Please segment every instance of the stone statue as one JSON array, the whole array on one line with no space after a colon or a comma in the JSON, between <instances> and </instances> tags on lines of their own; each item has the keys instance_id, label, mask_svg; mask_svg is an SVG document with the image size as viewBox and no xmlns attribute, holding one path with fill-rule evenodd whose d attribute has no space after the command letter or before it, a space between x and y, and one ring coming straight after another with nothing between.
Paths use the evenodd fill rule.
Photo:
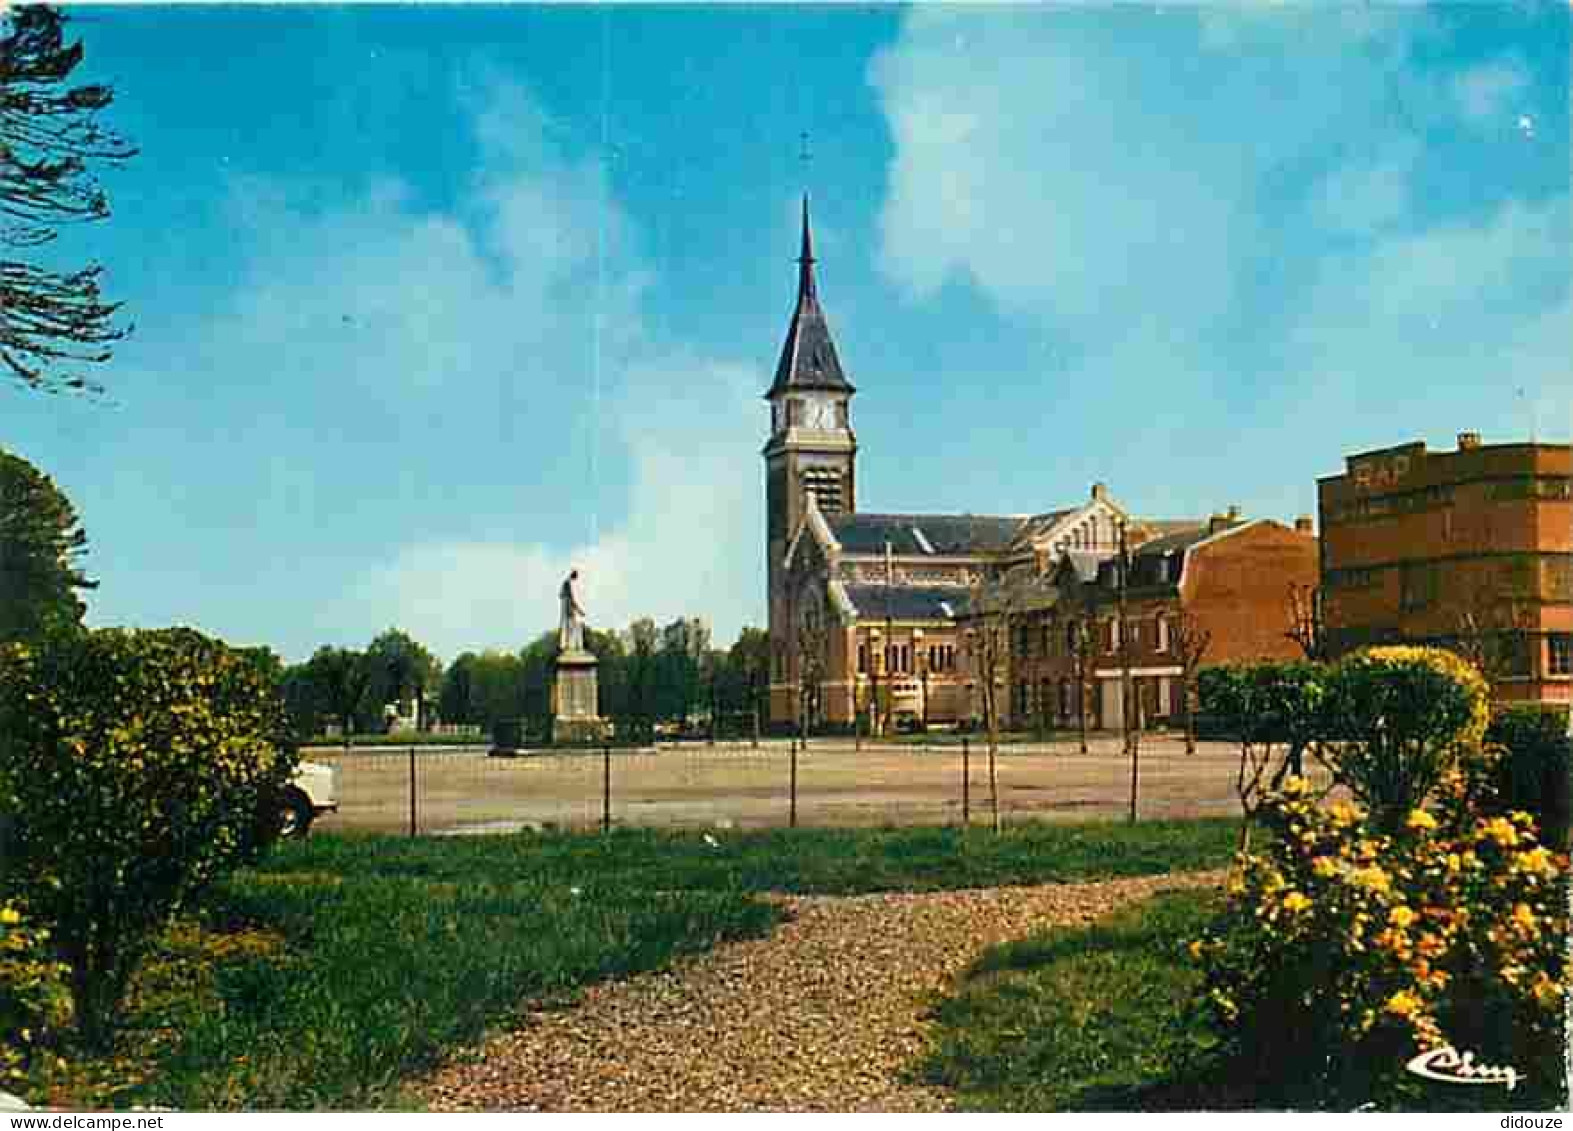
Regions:
<instances>
[{"instance_id":1,"label":"stone statue","mask_svg":"<svg viewBox=\"0 0 1573 1131\"><path fill-rule=\"evenodd\" d=\"M574 584L578 576L576 569L571 571L560 587L561 617L560 621L559 642L561 652L584 652L584 641L585 611L578 603L574 588Z\"/></svg>"}]
</instances>

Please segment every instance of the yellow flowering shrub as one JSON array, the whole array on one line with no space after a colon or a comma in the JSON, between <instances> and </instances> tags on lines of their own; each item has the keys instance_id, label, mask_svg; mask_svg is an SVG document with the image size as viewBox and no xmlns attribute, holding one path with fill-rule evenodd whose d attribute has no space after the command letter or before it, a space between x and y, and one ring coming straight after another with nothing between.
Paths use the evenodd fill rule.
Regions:
<instances>
[{"instance_id":1,"label":"yellow flowering shrub","mask_svg":"<svg viewBox=\"0 0 1573 1131\"><path fill-rule=\"evenodd\" d=\"M69 1016L64 966L51 958L48 952L48 932L29 923L15 903L0 902L0 1088L14 1092L25 1091L24 1083L41 1058L53 1056L48 1047Z\"/></svg>"},{"instance_id":2,"label":"yellow flowering shrub","mask_svg":"<svg viewBox=\"0 0 1573 1131\"><path fill-rule=\"evenodd\" d=\"M1393 833L1378 831L1365 815L1316 805L1303 779L1290 779L1284 791L1269 798L1264 811L1277 836L1267 850L1241 856L1218 921L1189 951L1203 969L1202 1017L1231 1061L1251 1072L1264 1102L1335 1106L1423 1106L1457 1098L1403 1070L1419 1051L1450 1044L1489 1065L1512 1065L1523 1079L1510 1102L1514 1110L1560 1102L1562 1019L1569 976L1566 887L1568 859L1537 843L1532 822L1526 816L1479 818L1462 830L1441 825L1423 811L1410 812Z\"/></svg>"},{"instance_id":3,"label":"yellow flowering shrub","mask_svg":"<svg viewBox=\"0 0 1573 1131\"><path fill-rule=\"evenodd\" d=\"M289 780L297 760L278 697L252 659L190 629L150 631L97 630L39 644L0 646L0 813L10 817L4 830L4 893L19 897L51 932L55 952L70 966L74 1024L85 1043L102 1048L128 980L156 928L256 847L259 805Z\"/></svg>"}]
</instances>

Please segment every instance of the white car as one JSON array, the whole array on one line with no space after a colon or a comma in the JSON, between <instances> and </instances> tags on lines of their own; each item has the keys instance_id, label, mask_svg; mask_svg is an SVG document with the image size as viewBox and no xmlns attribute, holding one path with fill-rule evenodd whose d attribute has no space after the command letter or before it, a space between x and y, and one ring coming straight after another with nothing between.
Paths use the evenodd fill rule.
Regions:
<instances>
[{"instance_id":1,"label":"white car","mask_svg":"<svg viewBox=\"0 0 1573 1131\"><path fill-rule=\"evenodd\" d=\"M278 835L282 838L305 837L314 820L324 812L336 812L338 808L339 786L339 770L335 766L309 761L301 761L281 799L278 828Z\"/></svg>"}]
</instances>

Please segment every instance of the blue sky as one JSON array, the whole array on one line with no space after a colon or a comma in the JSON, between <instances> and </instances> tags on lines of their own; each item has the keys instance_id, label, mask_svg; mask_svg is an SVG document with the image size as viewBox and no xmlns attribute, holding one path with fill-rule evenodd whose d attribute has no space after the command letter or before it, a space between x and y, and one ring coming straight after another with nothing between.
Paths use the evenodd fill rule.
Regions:
<instances>
[{"instance_id":1,"label":"blue sky","mask_svg":"<svg viewBox=\"0 0 1573 1131\"><path fill-rule=\"evenodd\" d=\"M450 659L464 648L515 647L554 622L556 582L577 563L593 625L700 614L722 642L763 619L763 468L767 386L794 298L798 194L812 190L821 291L855 397L861 509L1030 513L1080 502L1095 479L1140 515L1196 517L1231 504L1278 519L1315 510L1314 482L1354 451L1417 439L1448 448L1457 431L1568 442L1573 421L1569 182L1569 5L1509 3L1440 6L1284 4L984 7L92 7L74 11L89 77L116 85L110 120L143 149L133 165L105 177L115 216L62 238L62 257L100 259L137 330L99 374L111 405L0 389L0 442L44 467L76 503L90 537L91 624L185 624L301 659L322 642L356 646L396 624Z\"/></svg>"}]
</instances>

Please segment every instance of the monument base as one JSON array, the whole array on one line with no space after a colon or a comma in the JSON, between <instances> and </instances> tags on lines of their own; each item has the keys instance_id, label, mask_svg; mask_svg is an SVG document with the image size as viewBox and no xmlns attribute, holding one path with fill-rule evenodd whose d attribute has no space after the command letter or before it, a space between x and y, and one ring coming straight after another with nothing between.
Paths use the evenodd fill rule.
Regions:
<instances>
[{"instance_id":1,"label":"monument base","mask_svg":"<svg viewBox=\"0 0 1573 1131\"><path fill-rule=\"evenodd\" d=\"M591 652L580 650L561 652L556 660L553 693L553 718L551 739L554 744L593 743L606 740L610 734L610 726L598 713L598 661Z\"/></svg>"},{"instance_id":2,"label":"monument base","mask_svg":"<svg viewBox=\"0 0 1573 1131\"><path fill-rule=\"evenodd\" d=\"M553 719L552 730L552 744L557 745L579 745L603 743L611 737L611 727L607 721L599 719L559 719Z\"/></svg>"}]
</instances>

